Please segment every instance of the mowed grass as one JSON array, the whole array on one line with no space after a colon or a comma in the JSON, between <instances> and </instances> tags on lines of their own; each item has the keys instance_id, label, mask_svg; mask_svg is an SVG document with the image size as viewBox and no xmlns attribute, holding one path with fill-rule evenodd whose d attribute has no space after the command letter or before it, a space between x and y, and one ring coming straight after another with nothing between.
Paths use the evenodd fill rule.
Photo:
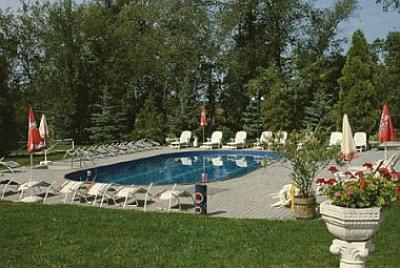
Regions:
<instances>
[{"instance_id":1,"label":"mowed grass","mask_svg":"<svg viewBox=\"0 0 400 268\"><path fill-rule=\"evenodd\" d=\"M25 204L6 202L0 202L0 267L338 267L339 260L328 251L332 239L322 220L296 221L241 220L201 217L186 214L144 213L139 211L106 209L78 206ZM399 267L400 263L399 251L400 241L400 210L398 206L391 209L374 240L376 251L370 255L368 267Z\"/></svg>"}]
</instances>

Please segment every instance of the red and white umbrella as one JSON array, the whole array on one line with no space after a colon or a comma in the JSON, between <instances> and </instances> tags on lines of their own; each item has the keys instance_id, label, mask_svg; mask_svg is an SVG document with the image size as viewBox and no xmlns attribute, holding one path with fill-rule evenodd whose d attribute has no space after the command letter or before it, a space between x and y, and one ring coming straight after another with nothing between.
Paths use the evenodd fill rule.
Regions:
<instances>
[{"instance_id":1,"label":"red and white umbrella","mask_svg":"<svg viewBox=\"0 0 400 268\"><path fill-rule=\"evenodd\" d=\"M32 107L29 108L28 119L28 132L27 147L27 151L30 153L41 151L44 147L44 141L41 136L39 131L35 117L34 111L33 111Z\"/></svg>"},{"instance_id":2,"label":"red and white umbrella","mask_svg":"<svg viewBox=\"0 0 400 268\"><path fill-rule=\"evenodd\" d=\"M206 111L205 107L203 106L201 106L200 111L200 126L203 130L203 143L204 141L204 129L207 124Z\"/></svg>"},{"instance_id":3,"label":"red and white umbrella","mask_svg":"<svg viewBox=\"0 0 400 268\"><path fill-rule=\"evenodd\" d=\"M28 133L27 146L27 150L30 154L31 175L29 179L32 179L33 173L33 152L41 151L44 147L44 140L41 138L39 130L37 126L37 125L34 112L32 108L32 107L29 108L28 119Z\"/></svg>"},{"instance_id":4,"label":"red and white umbrella","mask_svg":"<svg viewBox=\"0 0 400 268\"><path fill-rule=\"evenodd\" d=\"M385 159L386 161L386 153L387 155L386 148L386 142L391 141L395 141L395 136L393 120L389 109L387 105L385 104L383 108L383 109L380 122L379 131L379 140L384 143Z\"/></svg>"}]
</instances>

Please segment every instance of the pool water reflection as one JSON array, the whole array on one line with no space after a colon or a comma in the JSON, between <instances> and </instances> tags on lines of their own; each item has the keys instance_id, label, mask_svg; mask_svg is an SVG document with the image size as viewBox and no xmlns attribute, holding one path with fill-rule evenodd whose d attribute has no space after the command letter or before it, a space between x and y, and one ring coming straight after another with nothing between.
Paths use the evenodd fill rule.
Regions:
<instances>
[{"instance_id":1,"label":"pool water reflection","mask_svg":"<svg viewBox=\"0 0 400 268\"><path fill-rule=\"evenodd\" d=\"M234 178L242 176L255 170L261 167L262 160L267 158L271 160L275 160L280 158L279 154L270 152L254 151L219 151L202 151L184 152L169 154L165 154L106 166L102 166L95 169L89 169L96 182L102 182L124 184L146 185L152 182L157 185L178 183L179 184L197 183L206 177L209 182ZM82 170L65 175L67 179L78 180L82 180L86 179L87 170Z\"/></svg>"}]
</instances>

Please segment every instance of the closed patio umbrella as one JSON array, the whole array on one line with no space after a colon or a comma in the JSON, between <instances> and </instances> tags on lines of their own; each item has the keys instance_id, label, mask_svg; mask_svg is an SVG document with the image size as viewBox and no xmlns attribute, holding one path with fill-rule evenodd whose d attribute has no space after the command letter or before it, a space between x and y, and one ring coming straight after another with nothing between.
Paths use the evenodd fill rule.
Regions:
<instances>
[{"instance_id":1,"label":"closed patio umbrella","mask_svg":"<svg viewBox=\"0 0 400 268\"><path fill-rule=\"evenodd\" d=\"M207 124L206 111L205 107L203 106L201 106L200 111L200 127L202 128L203 136L203 144L204 142L204 129Z\"/></svg>"},{"instance_id":2,"label":"closed patio umbrella","mask_svg":"<svg viewBox=\"0 0 400 268\"><path fill-rule=\"evenodd\" d=\"M347 114L344 114L343 118L342 127L342 134L341 149L341 153L342 157L345 161L349 161L353 160L356 156L357 149L356 148L350 124L348 118Z\"/></svg>"},{"instance_id":3,"label":"closed patio umbrella","mask_svg":"<svg viewBox=\"0 0 400 268\"><path fill-rule=\"evenodd\" d=\"M41 119L40 123L39 128L40 137L43 139L44 147L47 147L47 143L46 141L49 136L49 132L47 123L46 118L44 114L43 113ZM47 158L47 151L45 148L44 153L45 157L45 161L44 162L40 162L42 163L40 164L47 165L52 161L48 161Z\"/></svg>"},{"instance_id":4,"label":"closed patio umbrella","mask_svg":"<svg viewBox=\"0 0 400 268\"><path fill-rule=\"evenodd\" d=\"M31 179L32 178L33 158L33 152L37 152L42 150L44 147L44 142L40 135L39 128L38 130L37 125L34 113L32 107L29 108L28 119L28 133L27 146L27 150L30 154L31 175Z\"/></svg>"},{"instance_id":5,"label":"closed patio umbrella","mask_svg":"<svg viewBox=\"0 0 400 268\"><path fill-rule=\"evenodd\" d=\"M395 136L393 120L389 109L387 105L385 104L383 108L383 109L380 122L379 131L379 138L381 142L384 142L384 156L385 160L387 159L387 155L386 144L387 141L395 141Z\"/></svg>"}]
</instances>

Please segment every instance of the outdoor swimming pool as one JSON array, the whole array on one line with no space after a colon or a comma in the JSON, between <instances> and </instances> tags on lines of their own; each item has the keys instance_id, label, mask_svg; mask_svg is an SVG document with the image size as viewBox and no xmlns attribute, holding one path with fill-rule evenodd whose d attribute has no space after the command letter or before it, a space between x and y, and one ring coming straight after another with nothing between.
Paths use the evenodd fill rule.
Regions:
<instances>
[{"instance_id":1,"label":"outdoor swimming pool","mask_svg":"<svg viewBox=\"0 0 400 268\"><path fill-rule=\"evenodd\" d=\"M181 184L188 184L201 182L203 180L213 181L230 179L236 177L242 176L255 170L261 167L262 160L266 158L272 161L280 158L279 153L259 151L231 151L220 150L216 151L202 151L182 152L165 154L104 166L69 173L65 177L72 180L86 180L89 171L89 179L98 182L114 183L128 185L132 184L139 185L147 185L152 182L156 185L172 184L176 183Z\"/></svg>"}]
</instances>

